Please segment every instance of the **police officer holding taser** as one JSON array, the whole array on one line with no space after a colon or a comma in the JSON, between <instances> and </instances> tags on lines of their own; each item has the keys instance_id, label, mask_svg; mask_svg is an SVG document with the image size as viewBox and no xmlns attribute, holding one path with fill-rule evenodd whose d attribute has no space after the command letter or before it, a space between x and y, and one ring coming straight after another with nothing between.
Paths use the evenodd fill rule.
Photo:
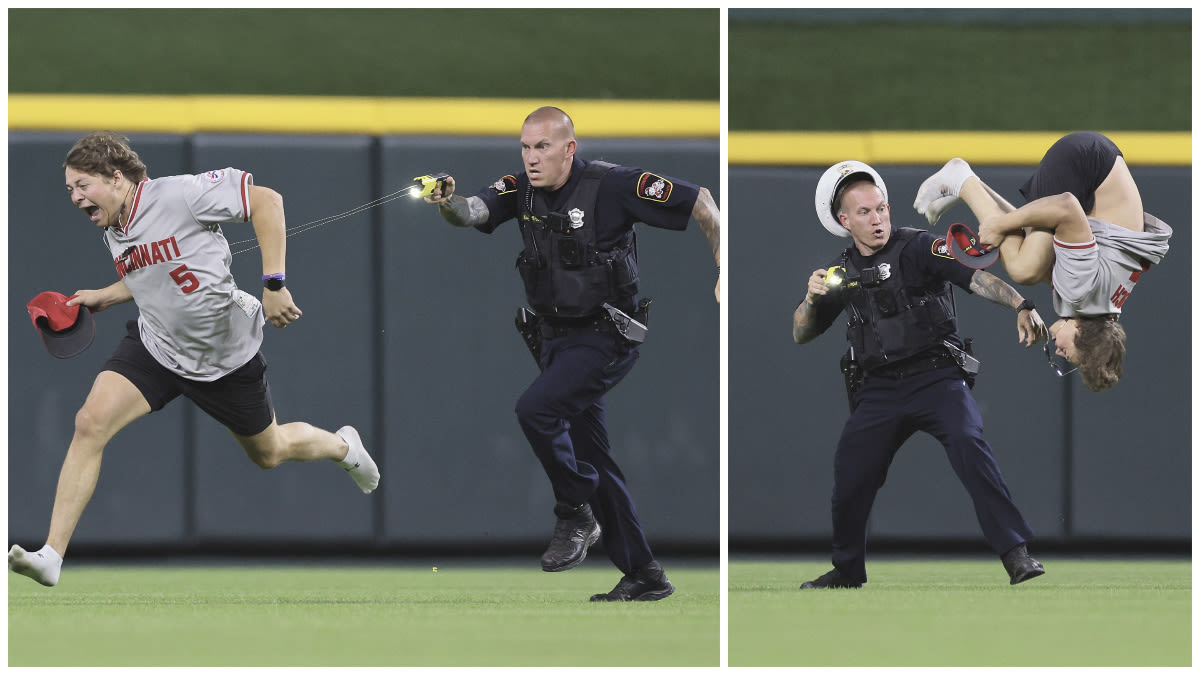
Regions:
<instances>
[{"instance_id":1,"label":"police officer holding taser","mask_svg":"<svg viewBox=\"0 0 1200 675\"><path fill-rule=\"evenodd\" d=\"M649 548L624 478L610 452L605 419L604 395L631 371L648 330L648 300L637 301L639 277L634 222L675 230L686 229L689 217L694 218L711 246L719 268L716 295L720 299L720 213L708 189L639 169L577 158L573 122L563 110L545 106L532 112L523 123L520 142L524 173L505 176L470 198L454 195L454 178L443 175L426 197L450 224L490 233L505 221L516 217L525 246L516 262L532 311L522 309L516 323L542 371L517 402L518 421L550 480L556 500L554 534L541 562L548 573L570 569L582 562L590 546L602 537L608 556L625 575L612 591L591 596L593 601L660 600L675 590Z\"/></svg>"},{"instance_id":2,"label":"police officer holding taser","mask_svg":"<svg viewBox=\"0 0 1200 675\"><path fill-rule=\"evenodd\" d=\"M867 523L871 508L896 451L916 431L926 431L942 442L954 471L970 495L986 540L1001 559L1013 585L1042 574L1045 570L1026 550L1032 531L1014 503L989 446L982 437L982 419L969 389L980 366L959 336L951 284L1017 311L1018 337L1028 347L1044 339L1046 328L1032 304L995 275L958 264L946 249L945 241L924 230L909 228L892 229L886 187L880 175L863 162L849 161L830 166L818 183L815 200L818 217L829 232L854 241L831 266L812 272L806 297L793 313L793 337L797 343L807 343L828 329L843 309L847 316L847 338L851 346L843 361L852 412L842 431L834 459L833 520L833 570L804 584L800 588L857 588L867 581L865 566Z\"/></svg>"}]
</instances>

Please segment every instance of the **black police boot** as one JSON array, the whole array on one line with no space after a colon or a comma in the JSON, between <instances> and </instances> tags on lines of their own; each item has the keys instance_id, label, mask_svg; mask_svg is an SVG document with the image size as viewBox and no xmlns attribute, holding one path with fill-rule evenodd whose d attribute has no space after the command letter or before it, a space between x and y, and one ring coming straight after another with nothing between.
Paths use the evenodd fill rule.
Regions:
<instances>
[{"instance_id":1,"label":"black police boot","mask_svg":"<svg viewBox=\"0 0 1200 675\"><path fill-rule=\"evenodd\" d=\"M830 571L814 580L805 582L801 585L800 589L850 588L861 588L862 584L851 580L840 572L837 568Z\"/></svg>"},{"instance_id":2,"label":"black police boot","mask_svg":"<svg viewBox=\"0 0 1200 675\"><path fill-rule=\"evenodd\" d=\"M624 601L656 601L667 597L673 593L675 588L667 578L660 564L656 561L652 561L634 571L635 573L624 575L611 592L593 595L589 600L593 602Z\"/></svg>"},{"instance_id":3,"label":"black police boot","mask_svg":"<svg viewBox=\"0 0 1200 675\"><path fill-rule=\"evenodd\" d=\"M596 521L589 505L585 504L574 508L557 504L554 509L557 520L551 542L541 559L543 570L549 572L563 571L576 567L586 558L587 549L599 539L601 531L599 525Z\"/></svg>"},{"instance_id":4,"label":"black police boot","mask_svg":"<svg viewBox=\"0 0 1200 675\"><path fill-rule=\"evenodd\" d=\"M1010 585L1014 585L1041 575L1045 573L1043 565L1029 554L1025 543L1021 543L1010 550L1001 557L1004 567L1010 577Z\"/></svg>"}]
</instances>

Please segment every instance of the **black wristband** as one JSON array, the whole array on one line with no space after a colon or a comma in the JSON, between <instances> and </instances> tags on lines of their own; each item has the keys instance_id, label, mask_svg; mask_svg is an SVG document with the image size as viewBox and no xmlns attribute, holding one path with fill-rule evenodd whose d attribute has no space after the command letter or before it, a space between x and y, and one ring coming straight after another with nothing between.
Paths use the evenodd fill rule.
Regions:
<instances>
[{"instance_id":1,"label":"black wristband","mask_svg":"<svg viewBox=\"0 0 1200 675\"><path fill-rule=\"evenodd\" d=\"M263 278L264 288L273 291L278 291L285 287L285 274L273 274L271 275L264 275Z\"/></svg>"},{"instance_id":2,"label":"black wristband","mask_svg":"<svg viewBox=\"0 0 1200 675\"><path fill-rule=\"evenodd\" d=\"M1022 303L1016 308L1018 312L1025 310L1035 310L1035 305L1032 300L1028 299L1024 299Z\"/></svg>"}]
</instances>

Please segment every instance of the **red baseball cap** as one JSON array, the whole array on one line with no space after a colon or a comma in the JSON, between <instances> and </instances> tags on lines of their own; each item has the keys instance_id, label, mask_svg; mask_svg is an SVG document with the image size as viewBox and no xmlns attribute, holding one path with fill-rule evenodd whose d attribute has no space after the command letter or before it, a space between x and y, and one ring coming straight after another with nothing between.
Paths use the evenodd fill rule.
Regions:
<instances>
[{"instance_id":1,"label":"red baseball cap","mask_svg":"<svg viewBox=\"0 0 1200 675\"><path fill-rule=\"evenodd\" d=\"M993 264L999 259L999 248L989 248L979 243L975 234L969 227L961 223L954 223L949 228L946 240L947 247L954 258L967 267L978 270L985 269Z\"/></svg>"},{"instance_id":2,"label":"red baseball cap","mask_svg":"<svg viewBox=\"0 0 1200 675\"><path fill-rule=\"evenodd\" d=\"M85 305L67 306L69 298L57 292L47 291L36 295L26 306L34 325L38 330L45 347L52 356L62 359L71 358L85 351L93 342L95 335L95 322L91 312Z\"/></svg>"}]
</instances>

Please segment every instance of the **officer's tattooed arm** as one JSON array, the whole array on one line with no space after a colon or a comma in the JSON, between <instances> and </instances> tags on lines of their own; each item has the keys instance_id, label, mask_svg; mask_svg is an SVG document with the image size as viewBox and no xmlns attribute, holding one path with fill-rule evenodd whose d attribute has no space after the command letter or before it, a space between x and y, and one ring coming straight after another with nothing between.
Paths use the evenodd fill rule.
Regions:
<instances>
[{"instance_id":1,"label":"officer's tattooed arm","mask_svg":"<svg viewBox=\"0 0 1200 675\"><path fill-rule=\"evenodd\" d=\"M485 203L477 195L466 198L458 195L453 195L439 203L439 211L445 220L451 224L460 227L466 227L480 225L486 223L489 217L489 212Z\"/></svg>"},{"instance_id":2,"label":"officer's tattooed arm","mask_svg":"<svg viewBox=\"0 0 1200 675\"><path fill-rule=\"evenodd\" d=\"M446 221L457 227L467 227L485 224L490 215L486 205L479 197L473 196L465 198L455 194L455 182L452 176L447 176L442 187L434 190L432 194L425 198L425 202L437 205L441 214Z\"/></svg>"},{"instance_id":3,"label":"officer's tattooed arm","mask_svg":"<svg viewBox=\"0 0 1200 675\"><path fill-rule=\"evenodd\" d=\"M1020 294L1008 284L998 277L983 270L977 270L972 276L970 284L970 290L980 297L1005 306L1015 310L1024 300Z\"/></svg>"},{"instance_id":4,"label":"officer's tattooed arm","mask_svg":"<svg viewBox=\"0 0 1200 675\"><path fill-rule=\"evenodd\" d=\"M798 344L804 344L812 340L820 334L816 326L816 311L812 302L807 298L793 311L793 339Z\"/></svg>"},{"instance_id":5,"label":"officer's tattooed arm","mask_svg":"<svg viewBox=\"0 0 1200 675\"><path fill-rule=\"evenodd\" d=\"M998 277L979 269L972 276L969 289L979 296L1018 311L1017 318L1019 342L1024 343L1027 348L1046 339L1048 332L1043 321L1035 309L1019 309L1024 300L1018 292Z\"/></svg>"},{"instance_id":6,"label":"officer's tattooed arm","mask_svg":"<svg viewBox=\"0 0 1200 675\"><path fill-rule=\"evenodd\" d=\"M692 212L692 216L711 246L717 266L721 266L720 236L721 224L721 214L708 188L701 187Z\"/></svg>"},{"instance_id":7,"label":"officer's tattooed arm","mask_svg":"<svg viewBox=\"0 0 1200 675\"><path fill-rule=\"evenodd\" d=\"M722 256L720 244L721 220L721 214L708 188L701 187L692 212L693 218L710 244L719 271L722 265ZM718 272L718 280L714 291L717 301L720 302L721 274Z\"/></svg>"},{"instance_id":8,"label":"officer's tattooed arm","mask_svg":"<svg viewBox=\"0 0 1200 675\"><path fill-rule=\"evenodd\" d=\"M798 344L805 344L821 334L822 330L817 325L817 313L815 305L819 298L829 293L829 286L824 282L827 274L827 269L817 269L810 276L804 301L793 312L793 339Z\"/></svg>"}]
</instances>

